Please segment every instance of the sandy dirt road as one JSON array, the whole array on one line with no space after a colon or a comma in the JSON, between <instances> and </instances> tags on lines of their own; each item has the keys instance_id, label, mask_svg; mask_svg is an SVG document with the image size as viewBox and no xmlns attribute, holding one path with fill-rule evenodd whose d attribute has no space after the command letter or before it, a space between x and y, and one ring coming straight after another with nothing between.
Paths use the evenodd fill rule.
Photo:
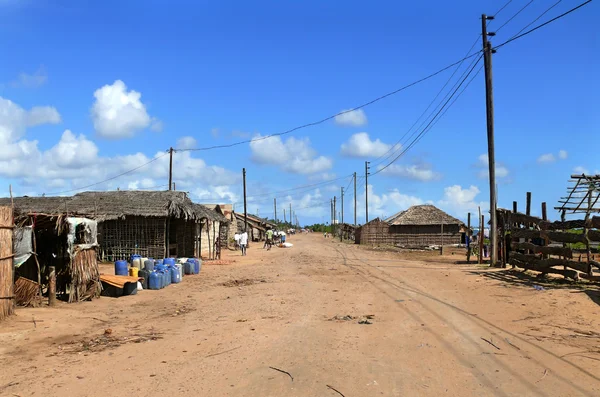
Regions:
<instances>
[{"instance_id":1,"label":"sandy dirt road","mask_svg":"<svg viewBox=\"0 0 600 397\"><path fill-rule=\"evenodd\" d=\"M159 291L143 291L136 296L115 299L105 298L80 304L17 310L17 315L0 324L0 396L333 396L415 396L420 395L481 396L600 396L600 298L596 288L549 283L542 292L535 289L525 275L508 270L492 270L474 265L452 264L460 257L414 256L375 251L326 239L319 235L291 236L294 248L264 251L255 243L244 258L235 252L225 254L236 261L231 265L204 265L201 275L185 277L182 283ZM358 324L369 315L371 324Z\"/></svg>"}]
</instances>

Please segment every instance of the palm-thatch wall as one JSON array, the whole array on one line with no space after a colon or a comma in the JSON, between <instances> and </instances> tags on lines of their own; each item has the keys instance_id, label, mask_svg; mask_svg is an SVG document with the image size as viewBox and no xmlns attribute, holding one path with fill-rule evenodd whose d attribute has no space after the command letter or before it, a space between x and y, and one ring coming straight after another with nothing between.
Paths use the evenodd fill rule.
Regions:
<instances>
[{"instance_id":1,"label":"palm-thatch wall","mask_svg":"<svg viewBox=\"0 0 600 397\"><path fill-rule=\"evenodd\" d=\"M360 227L356 232L356 243L374 245L391 245L411 248L415 248L436 245L448 245L461 243L463 223L459 220L432 205L417 205L400 212L385 220L376 219Z\"/></svg>"}]
</instances>

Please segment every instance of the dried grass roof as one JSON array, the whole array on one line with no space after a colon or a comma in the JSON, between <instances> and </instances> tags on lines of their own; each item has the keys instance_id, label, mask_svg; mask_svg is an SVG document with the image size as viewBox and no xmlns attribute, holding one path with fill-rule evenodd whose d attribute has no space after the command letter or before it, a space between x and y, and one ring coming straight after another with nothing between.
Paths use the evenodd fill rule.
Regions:
<instances>
[{"instance_id":1,"label":"dried grass roof","mask_svg":"<svg viewBox=\"0 0 600 397\"><path fill-rule=\"evenodd\" d=\"M15 213L18 217L33 214L59 215L66 214L77 216L83 216L102 221L118 219L122 219L128 216L157 217L165 217L169 216L185 219L196 219L227 220L223 216L199 204L193 203L185 192L175 191L108 191L104 192L86 192L67 197L14 197ZM0 205L11 205L11 198L0 198Z\"/></svg>"},{"instance_id":2,"label":"dried grass roof","mask_svg":"<svg viewBox=\"0 0 600 397\"><path fill-rule=\"evenodd\" d=\"M419 205L413 206L386 219L385 221L391 225L441 225L442 223L446 225L463 225L463 222L434 206L429 204Z\"/></svg>"}]
</instances>

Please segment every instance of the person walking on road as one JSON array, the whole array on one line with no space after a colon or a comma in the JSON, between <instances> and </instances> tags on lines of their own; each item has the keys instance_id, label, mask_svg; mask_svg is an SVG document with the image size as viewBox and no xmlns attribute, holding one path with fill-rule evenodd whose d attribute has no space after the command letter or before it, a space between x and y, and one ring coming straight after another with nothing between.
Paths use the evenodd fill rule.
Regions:
<instances>
[{"instance_id":1,"label":"person walking on road","mask_svg":"<svg viewBox=\"0 0 600 397\"><path fill-rule=\"evenodd\" d=\"M235 246L235 250L238 250L240 245L240 234L236 232L234 236Z\"/></svg>"},{"instance_id":2,"label":"person walking on road","mask_svg":"<svg viewBox=\"0 0 600 397\"><path fill-rule=\"evenodd\" d=\"M265 245L267 248L267 250L270 250L273 243L273 237L274 233L272 229L268 229L266 232L266 236ZM263 248L264 250L264 247Z\"/></svg>"},{"instance_id":3,"label":"person walking on road","mask_svg":"<svg viewBox=\"0 0 600 397\"><path fill-rule=\"evenodd\" d=\"M248 240L248 235L246 231L244 231L240 236L240 245L242 253L242 256L246 256L246 251Z\"/></svg>"}]
</instances>

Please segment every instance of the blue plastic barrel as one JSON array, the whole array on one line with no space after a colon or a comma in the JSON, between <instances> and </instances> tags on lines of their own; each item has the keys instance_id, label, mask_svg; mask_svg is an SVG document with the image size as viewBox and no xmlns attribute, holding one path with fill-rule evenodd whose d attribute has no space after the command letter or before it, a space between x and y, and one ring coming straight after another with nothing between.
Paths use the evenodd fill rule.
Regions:
<instances>
[{"instance_id":1,"label":"blue plastic barrel","mask_svg":"<svg viewBox=\"0 0 600 397\"><path fill-rule=\"evenodd\" d=\"M127 261L123 260L119 260L115 262L115 275L124 276L128 276L129 272L128 271L128 265Z\"/></svg>"},{"instance_id":2,"label":"blue plastic barrel","mask_svg":"<svg viewBox=\"0 0 600 397\"><path fill-rule=\"evenodd\" d=\"M163 263L166 265L174 265L176 262L175 258L165 258Z\"/></svg>"},{"instance_id":3,"label":"blue plastic barrel","mask_svg":"<svg viewBox=\"0 0 600 397\"><path fill-rule=\"evenodd\" d=\"M149 284L148 282L149 289L153 290L157 290L161 288L161 280L160 276L158 272L151 272L149 278Z\"/></svg>"},{"instance_id":4,"label":"blue plastic barrel","mask_svg":"<svg viewBox=\"0 0 600 397\"><path fill-rule=\"evenodd\" d=\"M163 270L164 283L165 287L170 285L171 283L171 269L169 268L165 268L167 269Z\"/></svg>"},{"instance_id":5,"label":"blue plastic barrel","mask_svg":"<svg viewBox=\"0 0 600 397\"><path fill-rule=\"evenodd\" d=\"M162 259L157 259L159 260L155 260L155 265L159 264L162 265L164 264L164 260Z\"/></svg>"},{"instance_id":6,"label":"blue plastic barrel","mask_svg":"<svg viewBox=\"0 0 600 397\"><path fill-rule=\"evenodd\" d=\"M171 282L175 284L181 282L181 274L179 268L178 268L174 266L170 268L171 276Z\"/></svg>"},{"instance_id":7,"label":"blue plastic barrel","mask_svg":"<svg viewBox=\"0 0 600 397\"><path fill-rule=\"evenodd\" d=\"M154 269L155 265L155 261L153 259L149 259L145 261L144 265L144 269L149 272L152 272Z\"/></svg>"},{"instance_id":8,"label":"blue plastic barrel","mask_svg":"<svg viewBox=\"0 0 600 397\"><path fill-rule=\"evenodd\" d=\"M201 270L202 263L201 259L197 258L195 258L196 272L196 274L199 274Z\"/></svg>"},{"instance_id":9,"label":"blue plastic barrel","mask_svg":"<svg viewBox=\"0 0 600 397\"><path fill-rule=\"evenodd\" d=\"M186 275L190 275L195 274L195 264L189 260L183 265L184 267L184 271Z\"/></svg>"}]
</instances>

